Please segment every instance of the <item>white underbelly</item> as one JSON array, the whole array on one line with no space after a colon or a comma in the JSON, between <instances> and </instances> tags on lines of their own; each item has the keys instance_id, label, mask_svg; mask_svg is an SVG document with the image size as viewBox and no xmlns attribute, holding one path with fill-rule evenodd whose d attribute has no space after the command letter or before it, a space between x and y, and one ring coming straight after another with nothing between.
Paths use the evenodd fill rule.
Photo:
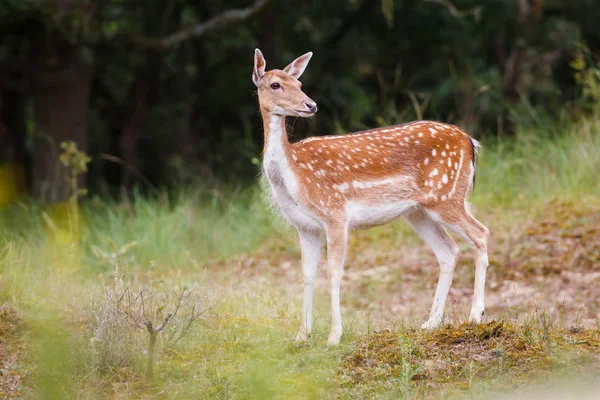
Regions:
<instances>
[{"instance_id":1,"label":"white underbelly","mask_svg":"<svg viewBox=\"0 0 600 400\"><path fill-rule=\"evenodd\" d=\"M417 204L414 200L402 200L394 202L379 204L374 204L362 203L354 200L348 202L346 206L346 210L349 226L351 228L365 228L387 224L400 216Z\"/></svg>"}]
</instances>

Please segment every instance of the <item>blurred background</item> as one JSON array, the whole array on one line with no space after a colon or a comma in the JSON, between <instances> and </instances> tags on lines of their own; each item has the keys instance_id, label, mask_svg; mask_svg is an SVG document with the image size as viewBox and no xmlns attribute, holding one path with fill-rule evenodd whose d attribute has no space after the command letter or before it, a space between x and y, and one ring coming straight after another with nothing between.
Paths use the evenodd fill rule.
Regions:
<instances>
[{"instance_id":1,"label":"blurred background","mask_svg":"<svg viewBox=\"0 0 600 400\"><path fill-rule=\"evenodd\" d=\"M582 390L600 381L600 113L600 0L0 0L0 399L50 399L329 398L486 398L535 383L539 377ZM345 333L340 347L324 351L330 321L326 266L322 262L316 286L314 337L302 348L292 344L301 318L302 276L297 235L272 215L257 185L264 135L252 76L254 48L262 49L269 69L282 67L309 50L315 53L302 79L304 92L320 105L315 119L288 118L290 141L430 118L458 125L483 143L472 210L491 231L486 289L486 324L472 329L463 324L469 313L474 277L474 255L465 241L444 317L452 324L432 333L416 330L428 316L439 268L434 253L402 221L351 235L341 299Z\"/></svg>"},{"instance_id":2,"label":"blurred background","mask_svg":"<svg viewBox=\"0 0 600 400\"><path fill-rule=\"evenodd\" d=\"M296 57L310 50L315 54L303 78L305 92L318 102L320 111L314 120L294 120L293 140L316 134L341 133L424 118L456 123L478 138L516 138L521 127L545 130L564 121L575 121L593 112L599 98L600 4L595 0L304 0L1 0L0 11L0 174L5 200L26 195L45 202L65 201L71 189L59 160L61 142L72 141L92 158L89 168L78 180L94 194L111 197L137 186L146 191L196 183L224 182L243 186L254 182L259 169L263 138L255 90L251 77L254 48L259 47L267 58L267 69L282 68Z\"/></svg>"}]
</instances>

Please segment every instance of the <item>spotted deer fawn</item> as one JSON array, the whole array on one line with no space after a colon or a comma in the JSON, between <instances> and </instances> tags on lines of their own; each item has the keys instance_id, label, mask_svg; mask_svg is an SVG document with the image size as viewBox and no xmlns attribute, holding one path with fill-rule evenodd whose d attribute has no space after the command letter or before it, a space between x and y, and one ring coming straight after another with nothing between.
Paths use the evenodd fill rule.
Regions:
<instances>
[{"instance_id":1,"label":"spotted deer fawn","mask_svg":"<svg viewBox=\"0 0 600 400\"><path fill-rule=\"evenodd\" d=\"M302 55L282 70L265 71L266 63L261 51L256 48L254 58L253 81L257 87L260 109L264 125L264 173L269 183L272 197L284 216L299 232L304 282L304 294L301 326L296 339L303 342L311 333L313 289L322 246L321 232L325 232L327 247L327 267L331 300L332 323L327 345L338 345L342 334L340 303L340 288L349 230L373 227L388 223L403 215L436 255L440 268L440 274L429 318L422 328L434 328L441 325L459 249L447 232L445 227L466 238L474 247L476 264L474 294L470 320L480 322L484 313L484 291L486 271L488 264L487 248L488 230L470 214L467 199L473 189L479 143L456 126L430 121L420 121L374 129L344 135L313 137L292 144L287 139L285 116L310 117L317 113L317 105L301 89L300 78L312 56L311 52Z\"/></svg>"}]
</instances>

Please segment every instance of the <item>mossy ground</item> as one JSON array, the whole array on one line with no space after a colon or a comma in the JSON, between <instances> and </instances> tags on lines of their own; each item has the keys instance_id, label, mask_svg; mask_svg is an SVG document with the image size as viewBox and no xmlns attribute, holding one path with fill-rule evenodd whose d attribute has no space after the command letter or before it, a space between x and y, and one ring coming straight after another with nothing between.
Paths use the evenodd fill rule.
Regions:
<instances>
[{"instance_id":1,"label":"mossy ground","mask_svg":"<svg viewBox=\"0 0 600 400\"><path fill-rule=\"evenodd\" d=\"M437 330L425 331L418 329L376 332L357 341L354 350L343 358L338 377L339 384L345 386L377 389L381 382L406 378L410 379L413 392L424 393L468 391L473 381L482 382L499 387L513 387L530 383L548 374L567 371L572 374L575 369L600 366L600 330L577 328L565 330L557 329L542 321L518 325L508 321L497 320L482 324L470 324L446 325Z\"/></svg>"}]
</instances>

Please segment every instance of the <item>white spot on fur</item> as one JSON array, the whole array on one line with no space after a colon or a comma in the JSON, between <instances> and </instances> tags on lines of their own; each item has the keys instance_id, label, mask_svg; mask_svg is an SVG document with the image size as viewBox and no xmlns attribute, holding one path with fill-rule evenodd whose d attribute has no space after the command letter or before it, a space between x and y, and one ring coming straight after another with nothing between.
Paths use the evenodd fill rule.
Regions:
<instances>
[{"instance_id":1,"label":"white spot on fur","mask_svg":"<svg viewBox=\"0 0 600 400\"><path fill-rule=\"evenodd\" d=\"M346 181L345 183L337 185L334 184L333 187L334 189L339 191L343 193L349 188L349 185Z\"/></svg>"}]
</instances>

